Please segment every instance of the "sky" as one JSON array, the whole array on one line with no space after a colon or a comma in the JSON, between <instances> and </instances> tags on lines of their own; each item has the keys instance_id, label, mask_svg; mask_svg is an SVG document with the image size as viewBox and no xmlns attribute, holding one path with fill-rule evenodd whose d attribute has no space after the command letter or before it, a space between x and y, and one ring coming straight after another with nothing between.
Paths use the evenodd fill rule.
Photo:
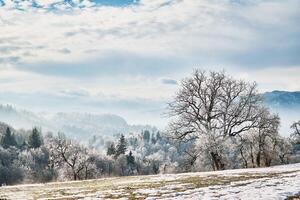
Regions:
<instances>
[{"instance_id":1,"label":"sky","mask_svg":"<svg viewBox=\"0 0 300 200\"><path fill-rule=\"evenodd\" d=\"M300 91L300 0L148 0L24 0L0 0L0 103L40 112L57 112L62 111L73 112L109 113L121 115L131 124L151 124L161 127L165 125L167 120L164 114L167 102L171 100L180 86L180 81L191 74L193 69L214 70L224 70L231 76L257 82L261 92L276 90Z\"/></svg>"}]
</instances>

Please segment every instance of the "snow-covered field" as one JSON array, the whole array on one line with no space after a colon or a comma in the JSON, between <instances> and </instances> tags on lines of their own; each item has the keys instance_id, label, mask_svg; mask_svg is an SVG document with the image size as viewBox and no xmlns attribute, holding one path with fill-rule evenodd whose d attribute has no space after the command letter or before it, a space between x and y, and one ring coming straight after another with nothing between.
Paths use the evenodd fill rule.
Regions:
<instances>
[{"instance_id":1,"label":"snow-covered field","mask_svg":"<svg viewBox=\"0 0 300 200\"><path fill-rule=\"evenodd\" d=\"M206 199L265 199L287 199L289 196L291 200L293 195L300 196L300 163L267 168L228 170L224 171L161 175L145 176L138 176L114 178L108 178L84 181L42 184L24 185L0 187L0 199L11 199L15 200L36 199L109 199Z\"/></svg>"}]
</instances>

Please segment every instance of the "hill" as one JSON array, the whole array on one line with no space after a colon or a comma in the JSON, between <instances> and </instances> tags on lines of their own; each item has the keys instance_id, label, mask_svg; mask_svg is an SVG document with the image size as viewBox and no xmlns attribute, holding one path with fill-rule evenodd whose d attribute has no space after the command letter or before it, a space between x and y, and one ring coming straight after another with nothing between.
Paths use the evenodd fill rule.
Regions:
<instances>
[{"instance_id":1,"label":"hill","mask_svg":"<svg viewBox=\"0 0 300 200\"><path fill-rule=\"evenodd\" d=\"M110 138L114 136L114 135L125 134L132 132L139 132L146 129L151 130L156 130L156 128L152 126L148 125L131 125L127 123L125 119L117 115L109 114L102 114L80 113L66 113L62 112L53 114L41 113L35 113L30 111L18 109L12 106L8 105L0 105L0 121L10 125L17 129L31 129L35 126L41 127L44 132L61 132L65 133L68 137L82 141L86 142L94 136L106 138Z\"/></svg>"},{"instance_id":2,"label":"hill","mask_svg":"<svg viewBox=\"0 0 300 200\"><path fill-rule=\"evenodd\" d=\"M274 90L276 91L268 92L264 93L263 96L266 102L266 104L272 107L277 108L283 108L287 109L300 108L300 91L292 92L284 91L280 91Z\"/></svg>"}]
</instances>

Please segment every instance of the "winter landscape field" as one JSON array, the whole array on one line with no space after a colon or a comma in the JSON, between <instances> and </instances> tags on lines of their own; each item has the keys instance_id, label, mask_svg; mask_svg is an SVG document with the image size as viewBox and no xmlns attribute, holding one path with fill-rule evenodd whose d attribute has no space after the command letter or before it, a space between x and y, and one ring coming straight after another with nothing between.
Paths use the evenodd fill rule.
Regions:
<instances>
[{"instance_id":1,"label":"winter landscape field","mask_svg":"<svg viewBox=\"0 0 300 200\"><path fill-rule=\"evenodd\" d=\"M300 192L300 4L298 0L0 0L0 200L55 200L132 199L253 200L300 200Z\"/></svg>"},{"instance_id":2,"label":"winter landscape field","mask_svg":"<svg viewBox=\"0 0 300 200\"><path fill-rule=\"evenodd\" d=\"M300 198L300 164L291 164L287 165L277 166L268 168L231 170L212 172L189 173L179 174L170 174L143 176L136 176L113 178L107 178L74 182L64 182L56 183L10 186L0 188L0 199L10 199L14 200L33 199L69 199L67 200L84 199L88 200L97 199L178 199L250 199L263 199L267 200L272 199L284 199L295 200Z\"/></svg>"}]
</instances>

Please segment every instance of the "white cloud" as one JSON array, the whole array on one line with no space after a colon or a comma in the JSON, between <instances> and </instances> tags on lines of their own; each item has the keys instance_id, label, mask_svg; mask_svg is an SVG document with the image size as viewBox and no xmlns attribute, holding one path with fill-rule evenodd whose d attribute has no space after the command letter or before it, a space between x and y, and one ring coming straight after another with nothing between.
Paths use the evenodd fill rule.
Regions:
<instances>
[{"instance_id":1,"label":"white cloud","mask_svg":"<svg viewBox=\"0 0 300 200\"><path fill-rule=\"evenodd\" d=\"M45 9L58 0L40 0L36 2L44 8L32 8L29 0L24 2L18 7L25 10L12 9L16 6L9 1L4 1L7 5L0 8L0 86L2 91L19 93L23 92L30 93L46 92L52 94L68 93L79 96L84 91L89 94L87 98L98 98L97 93L102 93L106 96L116 96L120 99L146 99L156 101L164 101L170 98L176 89L177 85L161 84L174 82L190 74L193 68L198 67L205 69L224 69L236 76L242 76L258 82L262 91L277 89L300 90L300 85L298 80L300 61L299 53L300 45L298 20L300 16L298 0L276 1L249 1L187 0L142 0L137 4L123 7L99 6L88 0L83 1L71 9L68 5L58 4L59 9L50 11Z\"/></svg>"},{"instance_id":2,"label":"white cloud","mask_svg":"<svg viewBox=\"0 0 300 200\"><path fill-rule=\"evenodd\" d=\"M299 66L292 67L286 68L288 67L280 68L271 68L258 70L250 72L247 77L248 80L254 80L258 82L262 92L275 90L292 91L298 91L300 90L299 85L300 87L300 68Z\"/></svg>"}]
</instances>

